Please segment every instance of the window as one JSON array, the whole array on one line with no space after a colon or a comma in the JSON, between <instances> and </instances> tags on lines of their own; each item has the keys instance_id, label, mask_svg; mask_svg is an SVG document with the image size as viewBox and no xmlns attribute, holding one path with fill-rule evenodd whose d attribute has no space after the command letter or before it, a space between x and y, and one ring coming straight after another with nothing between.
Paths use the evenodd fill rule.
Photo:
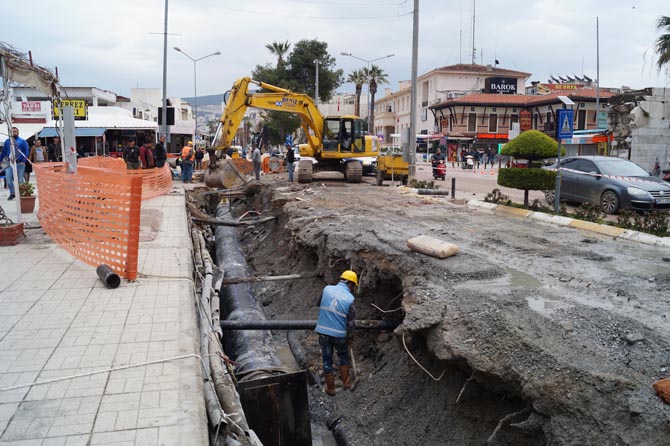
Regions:
<instances>
[{"instance_id":1,"label":"window","mask_svg":"<svg viewBox=\"0 0 670 446\"><path fill-rule=\"evenodd\" d=\"M477 130L477 125L476 120L477 116L476 113L470 113L468 116L468 132L476 132Z\"/></svg>"},{"instance_id":2,"label":"window","mask_svg":"<svg viewBox=\"0 0 670 446\"><path fill-rule=\"evenodd\" d=\"M489 117L489 121L488 132L491 133L497 133L498 127L498 125L497 114L490 114Z\"/></svg>"},{"instance_id":3,"label":"window","mask_svg":"<svg viewBox=\"0 0 670 446\"><path fill-rule=\"evenodd\" d=\"M422 121L427 121L428 117L427 116L427 107L422 107L422 113L421 117Z\"/></svg>"},{"instance_id":4,"label":"window","mask_svg":"<svg viewBox=\"0 0 670 446\"><path fill-rule=\"evenodd\" d=\"M519 122L519 118L518 114L511 114L510 117L510 130L512 127L512 123L517 123ZM513 109L513 111L516 111L516 109Z\"/></svg>"},{"instance_id":5,"label":"window","mask_svg":"<svg viewBox=\"0 0 670 446\"><path fill-rule=\"evenodd\" d=\"M586 110L578 110L578 115L577 130L583 130L587 127L585 127L586 123Z\"/></svg>"}]
</instances>

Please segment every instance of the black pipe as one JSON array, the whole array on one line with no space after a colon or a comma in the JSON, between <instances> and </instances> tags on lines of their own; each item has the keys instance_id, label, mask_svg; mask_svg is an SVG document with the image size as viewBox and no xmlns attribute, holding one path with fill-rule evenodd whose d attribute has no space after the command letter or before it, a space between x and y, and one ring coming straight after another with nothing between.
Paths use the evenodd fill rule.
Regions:
<instances>
[{"instance_id":1,"label":"black pipe","mask_svg":"<svg viewBox=\"0 0 670 446\"><path fill-rule=\"evenodd\" d=\"M117 288L120 284L120 278L107 264L102 264L97 267L96 272L101 281L105 284L108 288L113 289Z\"/></svg>"},{"instance_id":2,"label":"black pipe","mask_svg":"<svg viewBox=\"0 0 670 446\"><path fill-rule=\"evenodd\" d=\"M257 370L267 371L269 375L274 370L279 370L283 368L273 344L272 336L269 330L259 330L255 331L236 331L224 333L223 343L226 354L232 358L236 363L234 371L238 377ZM224 286L219 292L222 322L233 322L239 320L250 320L265 321L265 315L257 303L253 287L249 282ZM224 269L224 278L250 277L251 275L237 237L237 229L230 227L218 226L215 231L215 237L217 264ZM223 206L218 206L217 211L217 218L221 218L229 211Z\"/></svg>"},{"instance_id":3,"label":"black pipe","mask_svg":"<svg viewBox=\"0 0 670 446\"><path fill-rule=\"evenodd\" d=\"M328 420L326 424L328 428L332 433L335 439L338 446L349 446L353 444L349 435L344 425L342 417L335 417L335 418Z\"/></svg>"},{"instance_id":4,"label":"black pipe","mask_svg":"<svg viewBox=\"0 0 670 446\"><path fill-rule=\"evenodd\" d=\"M221 327L224 331L241 330L314 330L316 326L316 321L312 320L258 320L242 319L240 320L224 320L220 321ZM356 330L379 331L392 331L400 325L401 321L391 320L356 320L355 325Z\"/></svg>"},{"instance_id":5,"label":"black pipe","mask_svg":"<svg viewBox=\"0 0 670 446\"><path fill-rule=\"evenodd\" d=\"M450 195L450 191L449 190L429 189L418 189L418 192L417 190L418 195Z\"/></svg>"},{"instance_id":6,"label":"black pipe","mask_svg":"<svg viewBox=\"0 0 670 446\"><path fill-rule=\"evenodd\" d=\"M451 198L455 200L456 177L452 177L451 180Z\"/></svg>"}]
</instances>

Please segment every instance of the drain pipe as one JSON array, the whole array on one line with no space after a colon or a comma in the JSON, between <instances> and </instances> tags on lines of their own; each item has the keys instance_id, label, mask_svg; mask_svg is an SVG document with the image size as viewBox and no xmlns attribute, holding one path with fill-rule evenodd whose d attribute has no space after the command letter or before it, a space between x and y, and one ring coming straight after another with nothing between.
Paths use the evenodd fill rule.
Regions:
<instances>
[{"instance_id":1,"label":"drain pipe","mask_svg":"<svg viewBox=\"0 0 670 446\"><path fill-rule=\"evenodd\" d=\"M258 378L284 372L280 359L273 344L271 332L267 330L227 332L224 337L223 342L225 351L236 363L234 370L236 376L242 381L248 375ZM256 299L253 287L250 283L240 283L223 286L219 293L222 321L252 320L265 321L265 316ZM218 226L215 230L215 240L217 263L224 271L224 279L229 278L251 277L244 255L239 244L236 227ZM221 218L229 212L225 206L218 206L217 211L217 218Z\"/></svg>"}]
</instances>

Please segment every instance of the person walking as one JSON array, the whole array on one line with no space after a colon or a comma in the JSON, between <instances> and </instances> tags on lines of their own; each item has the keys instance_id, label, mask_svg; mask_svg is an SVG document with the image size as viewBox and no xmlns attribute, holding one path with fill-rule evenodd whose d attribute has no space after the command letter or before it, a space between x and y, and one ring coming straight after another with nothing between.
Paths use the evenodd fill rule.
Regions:
<instances>
[{"instance_id":1,"label":"person walking","mask_svg":"<svg viewBox=\"0 0 670 446\"><path fill-rule=\"evenodd\" d=\"M195 157L195 169L200 170L202 170L202 162L204 158L205 152L205 151L204 147L200 147L196 150Z\"/></svg>"},{"instance_id":2,"label":"person walking","mask_svg":"<svg viewBox=\"0 0 670 446\"><path fill-rule=\"evenodd\" d=\"M47 145L48 161L53 162L60 162L62 159L62 150L61 146L60 137L56 136L53 139L52 143Z\"/></svg>"},{"instance_id":3,"label":"person walking","mask_svg":"<svg viewBox=\"0 0 670 446\"><path fill-rule=\"evenodd\" d=\"M136 170L140 169L140 154L139 149L136 145L136 139L131 137L128 140L127 146L123 149L123 158L127 165L127 170Z\"/></svg>"},{"instance_id":4,"label":"person walking","mask_svg":"<svg viewBox=\"0 0 670 446\"><path fill-rule=\"evenodd\" d=\"M162 168L165 164L167 158L167 154L165 144L166 138L164 134L159 137L159 142L155 146L155 151L154 149L155 157L155 166L158 168Z\"/></svg>"},{"instance_id":5,"label":"person walking","mask_svg":"<svg viewBox=\"0 0 670 446\"><path fill-rule=\"evenodd\" d=\"M182 148L181 157L182 183L191 183L192 181L193 164L195 159L195 153L192 141L188 141L187 145Z\"/></svg>"},{"instance_id":6,"label":"person walking","mask_svg":"<svg viewBox=\"0 0 670 446\"><path fill-rule=\"evenodd\" d=\"M154 159L153 148L152 150L153 141L148 141L140 147L140 159L143 169L150 169L155 167L155 163Z\"/></svg>"},{"instance_id":7,"label":"person walking","mask_svg":"<svg viewBox=\"0 0 670 446\"><path fill-rule=\"evenodd\" d=\"M256 146L255 146L252 153L252 161L254 173L256 180L260 180L261 160L261 154L260 149Z\"/></svg>"},{"instance_id":8,"label":"person walking","mask_svg":"<svg viewBox=\"0 0 670 446\"><path fill-rule=\"evenodd\" d=\"M328 395L332 396L336 395L333 359L333 352L336 351L339 359L339 370L344 389L351 389L351 384L349 377L349 345L352 341L355 317L354 298L354 293L358 284L357 274L353 271L347 270L342 273L338 284L326 286L323 291L320 300L317 302L320 306L319 314L315 331L319 334L319 345L321 349L326 386L325 390Z\"/></svg>"},{"instance_id":9,"label":"person walking","mask_svg":"<svg viewBox=\"0 0 670 446\"><path fill-rule=\"evenodd\" d=\"M291 144L286 143L286 149L287 151L286 156L288 175L288 179L291 183L293 181L294 171L295 154L294 150L291 145Z\"/></svg>"},{"instance_id":10,"label":"person walking","mask_svg":"<svg viewBox=\"0 0 670 446\"><path fill-rule=\"evenodd\" d=\"M46 162L48 161L48 155L47 148L41 145L41 140L38 138L36 138L34 144L31 148L30 153L28 159L30 162L26 167L26 174L25 181L28 182L30 174L28 171L28 166L32 164ZM32 172L32 166L31 169Z\"/></svg>"},{"instance_id":11,"label":"person walking","mask_svg":"<svg viewBox=\"0 0 670 446\"><path fill-rule=\"evenodd\" d=\"M13 126L11 139L13 139L15 148L17 174L20 183L24 183L24 175L26 162L30 151L29 147L26 141L19 137L19 129ZM5 179L8 185L9 191L8 201L15 199L14 172L11 165L12 157L10 137L5 142L0 157L0 162L6 159L11 162L5 170Z\"/></svg>"}]
</instances>

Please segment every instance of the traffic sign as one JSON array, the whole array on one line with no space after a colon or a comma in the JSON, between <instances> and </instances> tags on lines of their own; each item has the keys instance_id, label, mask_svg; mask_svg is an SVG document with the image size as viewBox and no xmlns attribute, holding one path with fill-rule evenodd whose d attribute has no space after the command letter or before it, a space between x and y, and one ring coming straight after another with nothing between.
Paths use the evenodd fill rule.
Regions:
<instances>
[{"instance_id":1,"label":"traffic sign","mask_svg":"<svg viewBox=\"0 0 670 446\"><path fill-rule=\"evenodd\" d=\"M573 134L573 128L574 114L573 110L569 109L558 109L557 112L557 139L571 138Z\"/></svg>"}]
</instances>

